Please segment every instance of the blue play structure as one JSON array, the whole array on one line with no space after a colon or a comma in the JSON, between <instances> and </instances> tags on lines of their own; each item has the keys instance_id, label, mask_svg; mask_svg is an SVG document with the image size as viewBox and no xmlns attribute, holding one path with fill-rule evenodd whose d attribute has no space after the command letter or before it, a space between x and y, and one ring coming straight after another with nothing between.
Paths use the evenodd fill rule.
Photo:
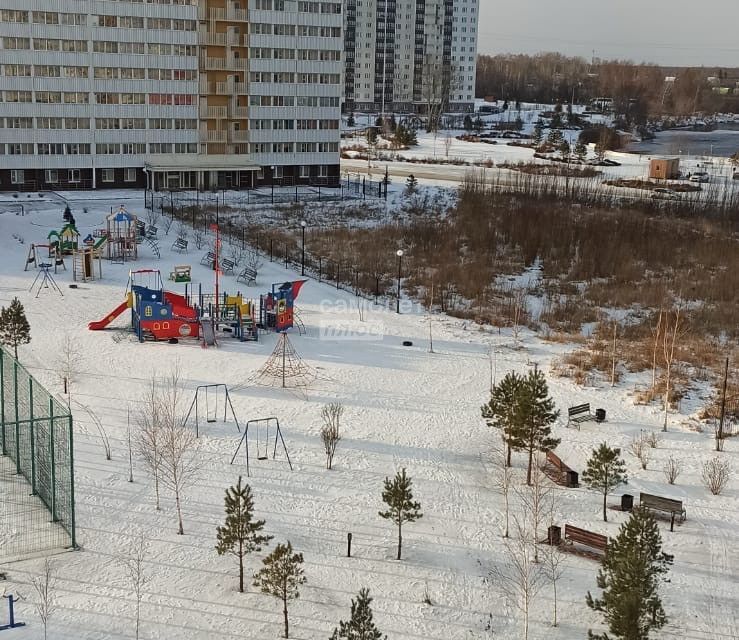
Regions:
<instances>
[{"instance_id":1,"label":"blue play structure","mask_svg":"<svg viewBox=\"0 0 739 640\"><path fill-rule=\"evenodd\" d=\"M271 293L260 296L260 325L265 328L281 332L293 327L294 319L294 302L306 280L295 281L273 284Z\"/></svg>"}]
</instances>

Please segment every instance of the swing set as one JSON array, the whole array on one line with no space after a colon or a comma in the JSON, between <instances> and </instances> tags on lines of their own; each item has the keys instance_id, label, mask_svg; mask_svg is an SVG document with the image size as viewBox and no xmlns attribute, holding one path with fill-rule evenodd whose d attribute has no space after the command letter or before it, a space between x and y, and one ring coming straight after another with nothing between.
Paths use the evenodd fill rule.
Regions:
<instances>
[{"instance_id":1,"label":"swing set","mask_svg":"<svg viewBox=\"0 0 739 640\"><path fill-rule=\"evenodd\" d=\"M247 477L250 477L250 471L249 432L250 426L256 433L256 455L258 461L269 460L269 451L271 440L271 432L274 432L274 442L272 448L272 459L276 459L276 452L278 444L278 438L281 443L287 461L291 471L293 469L277 416L265 418L255 419L247 421L244 432L240 440L236 450L231 460L231 464L233 464L243 444L246 456L246 461Z\"/></svg>"},{"instance_id":2,"label":"swing set","mask_svg":"<svg viewBox=\"0 0 739 640\"><path fill-rule=\"evenodd\" d=\"M210 384L208 385L201 385L196 388L196 392L185 419L185 425L194 411L196 437L199 437L199 424L204 417L206 424L215 423L219 421L220 409L222 405L223 411L223 422L227 422L227 415L229 409L239 432L241 431L239 423L234 410L228 388L225 384Z\"/></svg>"}]
</instances>

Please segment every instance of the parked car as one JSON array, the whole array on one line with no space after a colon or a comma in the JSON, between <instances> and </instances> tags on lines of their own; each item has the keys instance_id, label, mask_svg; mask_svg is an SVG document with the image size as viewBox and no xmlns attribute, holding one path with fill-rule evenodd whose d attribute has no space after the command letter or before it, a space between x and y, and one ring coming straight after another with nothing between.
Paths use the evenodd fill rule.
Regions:
<instances>
[{"instance_id":1,"label":"parked car","mask_svg":"<svg viewBox=\"0 0 739 640\"><path fill-rule=\"evenodd\" d=\"M704 171L698 171L693 173L692 173L689 179L692 182L704 183L708 183L710 178L708 173Z\"/></svg>"},{"instance_id":2,"label":"parked car","mask_svg":"<svg viewBox=\"0 0 739 640\"><path fill-rule=\"evenodd\" d=\"M665 188L656 188L652 190L651 198L656 199L680 199L680 194L675 191L671 189Z\"/></svg>"}]
</instances>

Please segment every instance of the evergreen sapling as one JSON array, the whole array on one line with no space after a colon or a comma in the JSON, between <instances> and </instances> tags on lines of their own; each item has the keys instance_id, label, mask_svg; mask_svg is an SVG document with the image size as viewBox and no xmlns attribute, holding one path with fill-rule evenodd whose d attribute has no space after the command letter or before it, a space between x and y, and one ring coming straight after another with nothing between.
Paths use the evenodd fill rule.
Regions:
<instances>
[{"instance_id":1,"label":"evergreen sapling","mask_svg":"<svg viewBox=\"0 0 739 640\"><path fill-rule=\"evenodd\" d=\"M621 450L618 448L610 449L606 443L602 443L598 448L593 450L591 457L587 460L587 467L582 476L582 480L592 489L601 491L603 495L603 519L607 522L607 496L620 485L627 483L627 477L624 460L620 459Z\"/></svg>"},{"instance_id":2,"label":"evergreen sapling","mask_svg":"<svg viewBox=\"0 0 739 640\"><path fill-rule=\"evenodd\" d=\"M373 621L373 613L371 607L372 599L367 588L362 588L359 592L357 599L351 601L351 616L349 621L339 621L339 627L334 630L330 640L383 640L383 635L375 625ZM387 636L384 636L384 640L387 640Z\"/></svg>"},{"instance_id":3,"label":"evergreen sapling","mask_svg":"<svg viewBox=\"0 0 739 640\"><path fill-rule=\"evenodd\" d=\"M14 297L10 304L7 308L3 307L0 311L0 343L13 348L14 358L18 360L18 354L17 349L19 345L29 343L31 339L30 334L30 326L26 317L23 305L17 297Z\"/></svg>"},{"instance_id":4,"label":"evergreen sapling","mask_svg":"<svg viewBox=\"0 0 739 640\"><path fill-rule=\"evenodd\" d=\"M236 556L239 562L239 591L244 592L244 558L247 554L257 551L261 551L262 545L267 545L273 537L259 533L264 529L265 521L254 519L254 503L251 489L248 484L241 485L243 477L239 476L237 485L228 488L224 499L226 518L223 526L217 527L217 539L216 550L219 555L230 553Z\"/></svg>"},{"instance_id":5,"label":"evergreen sapling","mask_svg":"<svg viewBox=\"0 0 739 640\"><path fill-rule=\"evenodd\" d=\"M388 510L379 512L380 516L393 522L398 526L398 538L397 559L401 561L402 549L402 524L413 522L423 516L420 510L420 503L414 500L411 488L412 481L406 474L405 468L398 472L393 480L386 478L384 484L384 490L382 494L382 499L388 506Z\"/></svg>"}]
</instances>

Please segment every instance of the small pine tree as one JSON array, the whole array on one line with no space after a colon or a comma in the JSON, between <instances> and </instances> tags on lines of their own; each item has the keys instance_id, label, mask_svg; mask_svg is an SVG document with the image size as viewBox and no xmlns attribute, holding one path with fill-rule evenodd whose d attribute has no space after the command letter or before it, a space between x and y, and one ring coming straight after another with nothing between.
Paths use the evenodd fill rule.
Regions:
<instances>
[{"instance_id":1,"label":"small pine tree","mask_svg":"<svg viewBox=\"0 0 739 640\"><path fill-rule=\"evenodd\" d=\"M290 541L285 544L280 543L263 561L263 568L254 575L254 586L259 587L261 592L280 599L283 605L284 633L284 638L289 638L288 601L299 598L299 587L306 582L303 570L303 556L299 553L294 553Z\"/></svg>"},{"instance_id":2,"label":"small pine tree","mask_svg":"<svg viewBox=\"0 0 739 640\"><path fill-rule=\"evenodd\" d=\"M553 129L558 129L562 127L562 117L560 113L555 112L551 119L550 123L550 127Z\"/></svg>"},{"instance_id":3,"label":"small pine tree","mask_svg":"<svg viewBox=\"0 0 739 640\"><path fill-rule=\"evenodd\" d=\"M570 145L565 139L558 145L558 150L560 153L562 159L566 159L569 155L570 151Z\"/></svg>"},{"instance_id":4,"label":"small pine tree","mask_svg":"<svg viewBox=\"0 0 739 640\"><path fill-rule=\"evenodd\" d=\"M241 485L243 477L239 476L237 485L228 488L224 499L226 518L223 526L217 527L217 539L216 550L219 555L230 553L236 556L239 562L239 591L244 592L244 558L247 554L257 551L261 551L262 545L267 545L273 536L260 534L265 524L265 520L254 520L254 503L251 489L248 484Z\"/></svg>"},{"instance_id":5,"label":"small pine tree","mask_svg":"<svg viewBox=\"0 0 739 640\"><path fill-rule=\"evenodd\" d=\"M602 591L601 598L595 598L588 592L586 599L587 605L592 609L603 613L610 634L588 632L588 640L648 640L652 630L660 629L668 622L659 595L659 585L669 568L670 560L661 552L662 539L656 522L647 509L637 507L632 512L629 520L622 525L617 536L608 544L608 551L597 577L597 585Z\"/></svg>"},{"instance_id":6,"label":"small pine tree","mask_svg":"<svg viewBox=\"0 0 739 640\"><path fill-rule=\"evenodd\" d=\"M471 131L473 128L473 122L471 117L469 114L464 116L463 126L466 131Z\"/></svg>"},{"instance_id":7,"label":"small pine tree","mask_svg":"<svg viewBox=\"0 0 739 640\"><path fill-rule=\"evenodd\" d=\"M554 113L557 114L561 114L563 110L563 108L562 104L558 102L558 103L555 104L554 109Z\"/></svg>"},{"instance_id":8,"label":"small pine tree","mask_svg":"<svg viewBox=\"0 0 739 640\"><path fill-rule=\"evenodd\" d=\"M351 601L351 618L348 622L339 621L339 627L334 630L330 640L383 640L382 634L376 627L373 621L373 613L371 607L372 599L367 588L362 588L359 592L357 599ZM387 640L387 636L384 636L384 640Z\"/></svg>"},{"instance_id":9,"label":"small pine tree","mask_svg":"<svg viewBox=\"0 0 739 640\"><path fill-rule=\"evenodd\" d=\"M542 142L544 138L544 124L542 120L538 119L534 127L532 135L532 141L537 148Z\"/></svg>"},{"instance_id":10,"label":"small pine tree","mask_svg":"<svg viewBox=\"0 0 739 640\"><path fill-rule=\"evenodd\" d=\"M555 410L554 402L550 396L544 373L536 367L525 376L518 394L518 412L517 423L511 435L511 445L513 449L524 451L528 454L527 485L531 485L531 475L535 451L545 451L554 449L559 444L560 440L551 436L551 426L559 416L559 411Z\"/></svg>"},{"instance_id":11,"label":"small pine tree","mask_svg":"<svg viewBox=\"0 0 739 640\"><path fill-rule=\"evenodd\" d=\"M416 193L418 189L418 181L413 174L410 174L406 181L405 195L410 196Z\"/></svg>"},{"instance_id":12,"label":"small pine tree","mask_svg":"<svg viewBox=\"0 0 739 640\"><path fill-rule=\"evenodd\" d=\"M384 484L384 490L382 494L382 499L388 506L388 510L379 512L380 516L393 522L398 526L398 537L397 560L401 560L402 546L402 525L407 522L414 522L423 516L420 510L420 502L413 502L413 494L411 489L412 481L406 474L405 468L398 472L393 480L386 478Z\"/></svg>"},{"instance_id":13,"label":"small pine tree","mask_svg":"<svg viewBox=\"0 0 739 640\"><path fill-rule=\"evenodd\" d=\"M367 144L372 145L377 143L378 135L376 127L368 127L366 131L366 136Z\"/></svg>"},{"instance_id":14,"label":"small pine tree","mask_svg":"<svg viewBox=\"0 0 739 640\"><path fill-rule=\"evenodd\" d=\"M474 126L474 127L477 133L480 133L484 128L484 123L480 116L478 115L479 116L475 119Z\"/></svg>"},{"instance_id":15,"label":"small pine tree","mask_svg":"<svg viewBox=\"0 0 739 640\"><path fill-rule=\"evenodd\" d=\"M507 448L506 459L506 466L511 467L511 438L518 424L519 416L519 394L524 379L514 372L508 372L493 389L489 403L481 407L482 416L486 421L487 425L494 428L500 429Z\"/></svg>"},{"instance_id":16,"label":"small pine tree","mask_svg":"<svg viewBox=\"0 0 739 640\"><path fill-rule=\"evenodd\" d=\"M514 127L516 131L521 131L523 128L523 121L519 114L515 119L514 123Z\"/></svg>"},{"instance_id":17,"label":"small pine tree","mask_svg":"<svg viewBox=\"0 0 739 640\"><path fill-rule=\"evenodd\" d=\"M17 349L19 345L29 343L31 339L30 334L30 326L26 317L23 305L17 297L14 297L10 304L7 308L3 307L0 311L0 343L13 348L15 360L19 359Z\"/></svg>"},{"instance_id":18,"label":"small pine tree","mask_svg":"<svg viewBox=\"0 0 739 640\"><path fill-rule=\"evenodd\" d=\"M586 160L587 154L587 146L582 140L578 140L574 148L574 153L578 161L583 162Z\"/></svg>"},{"instance_id":19,"label":"small pine tree","mask_svg":"<svg viewBox=\"0 0 739 640\"><path fill-rule=\"evenodd\" d=\"M573 111L573 105L570 103L567 104L566 114L567 122L571 124L574 122L575 118Z\"/></svg>"},{"instance_id":20,"label":"small pine tree","mask_svg":"<svg viewBox=\"0 0 739 640\"><path fill-rule=\"evenodd\" d=\"M350 127L354 127L356 123L355 118L354 112L352 110L349 115L347 121L347 126Z\"/></svg>"},{"instance_id":21,"label":"small pine tree","mask_svg":"<svg viewBox=\"0 0 739 640\"><path fill-rule=\"evenodd\" d=\"M624 460L620 459L621 450L617 448L610 449L606 443L602 443L598 448L593 450L591 456L587 462L587 467L582 476L582 480L592 489L601 491L603 495L603 519L607 522L607 496L620 485L627 482L627 477Z\"/></svg>"}]
</instances>

